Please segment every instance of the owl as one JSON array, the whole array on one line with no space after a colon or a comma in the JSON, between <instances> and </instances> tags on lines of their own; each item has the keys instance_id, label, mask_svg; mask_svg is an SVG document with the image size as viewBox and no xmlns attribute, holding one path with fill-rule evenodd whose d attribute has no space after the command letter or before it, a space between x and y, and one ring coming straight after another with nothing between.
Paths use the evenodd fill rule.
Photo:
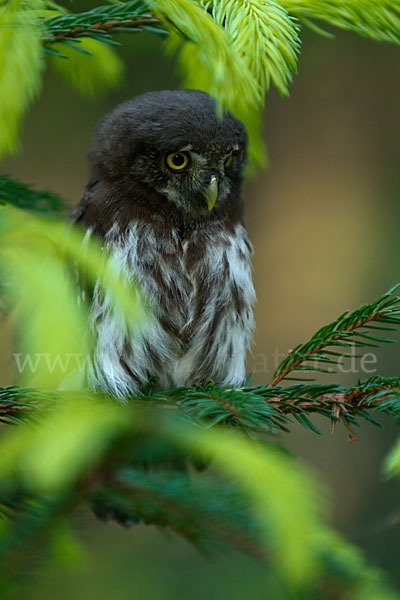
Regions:
<instances>
[{"instance_id":1,"label":"owl","mask_svg":"<svg viewBox=\"0 0 400 600\"><path fill-rule=\"evenodd\" d=\"M143 94L119 105L101 120L95 131L90 159L90 177L81 201L71 210L71 219L85 228L88 236L100 237L107 257L141 291L147 317L128 324L121 317L108 296L95 286L91 296L90 324L94 334L95 344L88 375L90 388L105 391L121 399L138 393L148 380L159 389L194 385L211 379L220 384L240 387L245 381L245 359L253 328L252 306L255 299L251 273L252 250L243 224L242 173L246 158L247 137L245 127L227 111L219 114L214 98L198 90L169 90Z\"/></svg>"}]
</instances>

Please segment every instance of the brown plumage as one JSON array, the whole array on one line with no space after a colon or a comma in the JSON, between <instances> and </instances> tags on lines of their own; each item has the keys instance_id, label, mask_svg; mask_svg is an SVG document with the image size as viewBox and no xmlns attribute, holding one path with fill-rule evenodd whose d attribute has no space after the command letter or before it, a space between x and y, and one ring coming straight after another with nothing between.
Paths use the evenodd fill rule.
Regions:
<instances>
[{"instance_id":1,"label":"brown plumage","mask_svg":"<svg viewBox=\"0 0 400 600\"><path fill-rule=\"evenodd\" d=\"M223 384L242 385L245 375L245 355L250 339L253 324L251 308L254 300L250 266L251 249L242 221L243 206L241 196L242 171L246 156L246 133L242 124L227 112L218 119L214 100L205 93L192 90L148 93L120 105L101 121L94 135L90 179L81 202L72 210L71 218L102 239L115 264L143 289L148 317L142 322L123 326L108 298L94 289L91 307L91 321L96 337L96 347L89 371L90 384L95 388L105 389L119 397L134 393L152 376L158 387L191 385L211 378Z\"/></svg>"}]
</instances>

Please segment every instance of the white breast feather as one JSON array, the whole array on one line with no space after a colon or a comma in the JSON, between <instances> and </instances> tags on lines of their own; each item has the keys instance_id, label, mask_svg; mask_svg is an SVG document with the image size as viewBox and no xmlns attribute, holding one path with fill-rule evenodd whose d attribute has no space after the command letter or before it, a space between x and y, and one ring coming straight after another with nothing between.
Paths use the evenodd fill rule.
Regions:
<instances>
[{"instance_id":1,"label":"white breast feather","mask_svg":"<svg viewBox=\"0 0 400 600\"><path fill-rule=\"evenodd\" d=\"M195 274L185 271L185 255L189 243L184 241L182 255L174 271L167 265L163 266L163 249L170 251L170 245L177 242L177 235L174 231L169 239L164 240L156 236L152 226L134 222L122 239L110 245L112 262L117 271L123 272L133 283L137 279L146 288L149 304L146 308L149 317L139 322L131 323L128 331L124 321L115 309L108 293L100 294L96 285L91 311L91 321L97 337L97 343L92 364L89 369L89 384L96 389L104 389L122 399L127 395L137 393L141 384L145 383L149 376L149 345L157 351L160 367L155 375L157 385L164 387L174 387L190 385L199 382L199 378L211 378L222 384L237 386L242 385L245 378L245 355L250 342L253 325L252 306L255 300L250 264L251 252L243 225L237 225L232 235L224 231L208 235L203 232L206 253ZM151 276L143 277L142 260L161 261L162 273L167 286L174 285L178 291L184 310L176 310L173 316L182 334L190 328L194 329L192 336L183 354L174 337L162 327L159 318L165 310L162 291ZM199 287L204 280L210 284L207 302L203 308L201 321L196 322ZM207 334L218 307L226 308L226 313L211 337ZM242 301L242 309L239 314L233 309L232 291L235 285ZM149 256L139 257L138 251L144 235ZM214 357L208 374L204 370L209 357ZM116 230L110 230L108 240L114 239ZM127 342L130 350L126 357ZM192 285L188 288L188 276ZM125 366L120 362L123 355Z\"/></svg>"}]
</instances>

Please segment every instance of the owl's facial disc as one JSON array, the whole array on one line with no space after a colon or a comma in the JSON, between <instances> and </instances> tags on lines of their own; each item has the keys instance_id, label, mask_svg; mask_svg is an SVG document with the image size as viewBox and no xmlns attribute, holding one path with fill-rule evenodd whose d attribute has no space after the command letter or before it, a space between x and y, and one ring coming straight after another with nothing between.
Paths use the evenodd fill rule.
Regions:
<instances>
[{"instance_id":1,"label":"owl's facial disc","mask_svg":"<svg viewBox=\"0 0 400 600\"><path fill-rule=\"evenodd\" d=\"M229 196L233 184L232 177L238 169L235 156L240 148L236 145L226 148L215 149L215 147L206 152L196 151L191 144L166 153L160 158L165 181L155 189L167 196L186 217L205 219L215 207L222 206Z\"/></svg>"},{"instance_id":2,"label":"owl's facial disc","mask_svg":"<svg viewBox=\"0 0 400 600\"><path fill-rule=\"evenodd\" d=\"M242 207L241 190L243 168L246 160L247 136L244 125L225 109L222 115L218 114L215 100L207 94L198 90L165 90L158 92L151 92L124 102L103 118L96 129L91 156L93 181L102 178L115 188L115 196L123 198L127 206L151 217L194 227L199 223L220 222L240 213Z\"/></svg>"}]
</instances>

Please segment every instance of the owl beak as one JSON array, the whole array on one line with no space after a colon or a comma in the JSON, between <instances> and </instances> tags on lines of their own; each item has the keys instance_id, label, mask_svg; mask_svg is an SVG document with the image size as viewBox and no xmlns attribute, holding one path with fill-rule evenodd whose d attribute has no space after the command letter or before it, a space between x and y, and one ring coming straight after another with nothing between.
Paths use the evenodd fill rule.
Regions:
<instances>
[{"instance_id":1,"label":"owl beak","mask_svg":"<svg viewBox=\"0 0 400 600\"><path fill-rule=\"evenodd\" d=\"M213 175L208 185L202 190L202 194L206 200L209 212L212 210L216 202L218 194L218 183L217 176Z\"/></svg>"}]
</instances>

